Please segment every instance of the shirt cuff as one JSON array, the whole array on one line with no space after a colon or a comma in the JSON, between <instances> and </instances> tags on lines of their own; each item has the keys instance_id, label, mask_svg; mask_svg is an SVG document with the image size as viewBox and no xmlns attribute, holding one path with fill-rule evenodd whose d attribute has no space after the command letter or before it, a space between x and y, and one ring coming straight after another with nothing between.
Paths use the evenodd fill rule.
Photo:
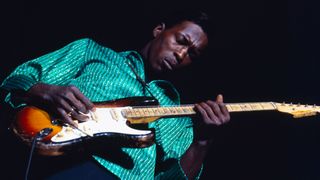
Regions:
<instances>
[{"instance_id":1,"label":"shirt cuff","mask_svg":"<svg viewBox=\"0 0 320 180\"><path fill-rule=\"evenodd\" d=\"M22 90L26 91L30 89L35 83L36 85L37 81L31 77L24 75L16 75L11 77L10 77L4 81L0 88L2 88L9 91L14 90Z\"/></svg>"},{"instance_id":2,"label":"shirt cuff","mask_svg":"<svg viewBox=\"0 0 320 180\"><path fill-rule=\"evenodd\" d=\"M22 99L15 98L12 94L15 90L24 91L28 91L34 84L38 83L36 80L28 76L24 75L17 75L15 76L9 77L9 78L5 80L1 86L1 88L9 92L6 97L5 99L5 103L6 102L12 106L13 108L17 108L22 106L26 104L20 100Z\"/></svg>"}]
</instances>

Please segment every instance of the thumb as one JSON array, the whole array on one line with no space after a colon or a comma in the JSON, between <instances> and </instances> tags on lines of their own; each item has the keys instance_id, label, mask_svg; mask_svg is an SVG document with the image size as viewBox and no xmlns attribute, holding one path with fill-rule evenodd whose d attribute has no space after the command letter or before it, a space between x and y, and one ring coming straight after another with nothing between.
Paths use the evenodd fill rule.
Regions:
<instances>
[{"instance_id":1,"label":"thumb","mask_svg":"<svg viewBox=\"0 0 320 180\"><path fill-rule=\"evenodd\" d=\"M223 103L223 97L220 93L218 96L217 94L216 101L218 103Z\"/></svg>"}]
</instances>

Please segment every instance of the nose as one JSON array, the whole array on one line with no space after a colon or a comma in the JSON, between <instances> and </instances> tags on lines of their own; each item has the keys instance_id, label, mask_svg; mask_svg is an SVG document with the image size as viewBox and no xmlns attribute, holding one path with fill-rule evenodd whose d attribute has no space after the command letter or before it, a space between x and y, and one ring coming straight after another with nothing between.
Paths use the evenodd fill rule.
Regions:
<instances>
[{"instance_id":1,"label":"nose","mask_svg":"<svg viewBox=\"0 0 320 180\"><path fill-rule=\"evenodd\" d=\"M184 59L186 56L188 52L188 48L186 47L181 47L181 48L175 51L174 54L179 64L180 63L184 60Z\"/></svg>"}]
</instances>

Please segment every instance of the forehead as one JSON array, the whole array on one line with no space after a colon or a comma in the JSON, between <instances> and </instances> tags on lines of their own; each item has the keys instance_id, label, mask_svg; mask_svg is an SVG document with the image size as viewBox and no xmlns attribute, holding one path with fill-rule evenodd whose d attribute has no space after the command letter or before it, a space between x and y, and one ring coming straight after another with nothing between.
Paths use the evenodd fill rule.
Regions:
<instances>
[{"instance_id":1,"label":"forehead","mask_svg":"<svg viewBox=\"0 0 320 180\"><path fill-rule=\"evenodd\" d=\"M174 33L182 33L182 34L187 36L187 38L189 38L191 42L195 43L196 45L205 46L207 45L208 41L207 35L205 33L202 28L198 25L191 21L184 21L172 27L171 29L173 32Z\"/></svg>"}]
</instances>

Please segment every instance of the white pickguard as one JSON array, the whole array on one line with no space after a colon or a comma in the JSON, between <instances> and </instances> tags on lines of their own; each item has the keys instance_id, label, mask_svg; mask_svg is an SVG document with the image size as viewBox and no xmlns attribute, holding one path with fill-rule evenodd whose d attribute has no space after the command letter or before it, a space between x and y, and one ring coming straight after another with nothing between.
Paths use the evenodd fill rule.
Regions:
<instances>
[{"instance_id":1,"label":"white pickguard","mask_svg":"<svg viewBox=\"0 0 320 180\"><path fill-rule=\"evenodd\" d=\"M130 127L126 124L127 120L121 115L121 110L125 109L129 109L132 107L121 107L117 108L96 108L95 112L91 113L94 115L88 117L87 121L78 124L78 129L74 128L70 126L63 126L62 130L54 136L52 137L51 142L63 142L76 139L87 136L92 136L97 133L104 133L108 132L113 133L117 133L129 135L146 135L152 132L149 130L140 130L134 129Z\"/></svg>"}]
</instances>

